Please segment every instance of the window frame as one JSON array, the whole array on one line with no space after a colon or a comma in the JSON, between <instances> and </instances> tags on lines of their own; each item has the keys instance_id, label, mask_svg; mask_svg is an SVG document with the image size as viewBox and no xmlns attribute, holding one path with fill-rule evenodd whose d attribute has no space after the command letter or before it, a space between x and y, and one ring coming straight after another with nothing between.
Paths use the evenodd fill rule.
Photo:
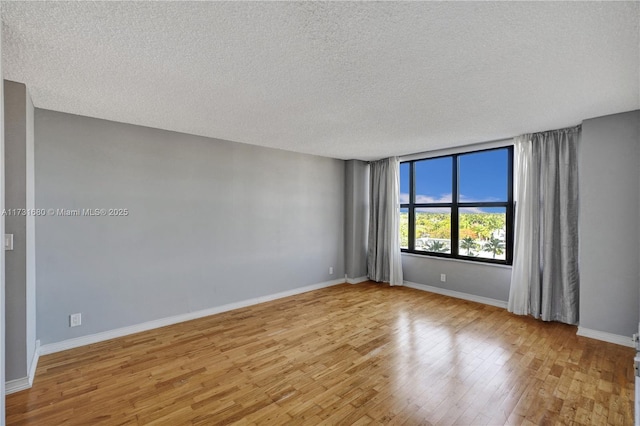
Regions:
<instances>
[{"instance_id":1,"label":"window frame","mask_svg":"<svg viewBox=\"0 0 640 426\"><path fill-rule=\"evenodd\" d=\"M413 159L399 162L402 164L409 163L409 203L400 203L400 209L408 209L408 248L401 248L401 252L425 256L456 259L484 263L506 265L512 265L513 259L514 214L513 181L514 149L512 145L501 146L470 151L466 151L437 156ZM507 149L507 201L491 202L459 202L460 190L459 181L460 157L465 155ZM505 259L482 258L464 255L459 253L459 213L461 209L474 207L481 208L497 207L506 209L506 224ZM451 157L452 165L452 174L451 178L452 198L451 202L437 203L415 203L415 164L420 161ZM450 245L451 253L443 253L415 250L415 211L420 208L449 208L451 212L451 241Z\"/></svg>"}]
</instances>

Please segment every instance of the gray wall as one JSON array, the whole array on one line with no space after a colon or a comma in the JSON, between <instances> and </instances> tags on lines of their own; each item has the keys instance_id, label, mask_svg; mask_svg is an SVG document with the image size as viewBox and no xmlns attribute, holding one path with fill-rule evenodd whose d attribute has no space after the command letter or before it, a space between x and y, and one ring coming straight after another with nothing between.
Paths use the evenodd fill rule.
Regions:
<instances>
[{"instance_id":1,"label":"gray wall","mask_svg":"<svg viewBox=\"0 0 640 426\"><path fill-rule=\"evenodd\" d=\"M128 217L67 217L49 216L36 218L37 284L37 335L44 344L280 292L344 277L344 161L269 149L44 110L35 109L36 206L44 209L128 208ZM69 328L68 314L82 312L83 325Z\"/></svg>"},{"instance_id":2,"label":"gray wall","mask_svg":"<svg viewBox=\"0 0 640 426\"><path fill-rule=\"evenodd\" d=\"M580 327L629 336L638 331L640 272L639 266L640 246L640 194L638 189L640 181L640 110L586 120L583 123L580 150L580 272L581 278L580 301Z\"/></svg>"},{"instance_id":3,"label":"gray wall","mask_svg":"<svg viewBox=\"0 0 640 426\"><path fill-rule=\"evenodd\" d=\"M34 311L35 299L34 258L35 254L33 245L29 246L29 241L33 242L34 216L21 215L7 215L5 219L6 233L13 234L14 249L6 252L6 296L7 304L5 309L6 321L6 379L11 380L26 377L34 354L35 344L35 324ZM25 85L5 80L4 84L5 106L5 205L7 209L22 209L33 208L33 174L33 164L28 163L34 160L27 154L33 151L33 107Z\"/></svg>"},{"instance_id":4,"label":"gray wall","mask_svg":"<svg viewBox=\"0 0 640 426\"><path fill-rule=\"evenodd\" d=\"M403 254L402 259L404 280L420 284L424 284L443 289L450 290L502 301L508 301L511 276L511 267L468 262L455 260L433 258L417 255ZM440 274L446 274L446 282L440 282Z\"/></svg>"},{"instance_id":5,"label":"gray wall","mask_svg":"<svg viewBox=\"0 0 640 426\"><path fill-rule=\"evenodd\" d=\"M27 215L26 220L26 325L27 363L28 373L33 377L34 372L30 371L35 354L36 348L36 270L35 219L35 215ZM35 110L28 90L25 86L26 108L26 202L27 209L35 209L35 116Z\"/></svg>"},{"instance_id":6,"label":"gray wall","mask_svg":"<svg viewBox=\"0 0 640 426\"><path fill-rule=\"evenodd\" d=\"M345 164L345 261L347 278L352 279L367 277L367 252L369 200L369 165L363 161L355 160L347 160Z\"/></svg>"},{"instance_id":7,"label":"gray wall","mask_svg":"<svg viewBox=\"0 0 640 426\"><path fill-rule=\"evenodd\" d=\"M5 417L5 394L6 388L5 384L6 380L5 370L6 358L5 351L6 347L5 342L5 308L6 304L5 285L5 253L4 249L0 249L0 424L3 424ZM0 183L0 210L5 208L5 168L4 135L5 131L4 114L4 85L0 83ZM5 232L5 217L0 215L0 236L3 236ZM0 18L0 58L2 54L2 21ZM2 62L0 59L0 75L2 75Z\"/></svg>"}]
</instances>

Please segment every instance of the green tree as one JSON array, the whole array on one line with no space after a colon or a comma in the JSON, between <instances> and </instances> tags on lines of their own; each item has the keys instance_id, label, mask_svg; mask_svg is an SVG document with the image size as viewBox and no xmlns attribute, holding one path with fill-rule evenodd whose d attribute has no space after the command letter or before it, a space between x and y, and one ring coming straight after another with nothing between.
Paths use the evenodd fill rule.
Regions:
<instances>
[{"instance_id":1,"label":"green tree","mask_svg":"<svg viewBox=\"0 0 640 426\"><path fill-rule=\"evenodd\" d=\"M444 243L440 241L433 241L428 245L427 250L431 252L442 253L447 251L448 250L445 243Z\"/></svg>"},{"instance_id":2,"label":"green tree","mask_svg":"<svg viewBox=\"0 0 640 426\"><path fill-rule=\"evenodd\" d=\"M492 237L486 244L485 242L483 249L486 251L491 252L493 253L493 257L495 260L496 256L496 255L500 255L504 253L504 249L505 247L504 242L500 240Z\"/></svg>"},{"instance_id":3,"label":"green tree","mask_svg":"<svg viewBox=\"0 0 640 426\"><path fill-rule=\"evenodd\" d=\"M473 255L472 250L477 249L478 245L471 237L467 237L461 240L461 248L465 249L467 252L466 251L467 256L471 256Z\"/></svg>"},{"instance_id":4,"label":"green tree","mask_svg":"<svg viewBox=\"0 0 640 426\"><path fill-rule=\"evenodd\" d=\"M400 212L400 231L401 247L406 248L408 248L408 213L406 212Z\"/></svg>"}]
</instances>

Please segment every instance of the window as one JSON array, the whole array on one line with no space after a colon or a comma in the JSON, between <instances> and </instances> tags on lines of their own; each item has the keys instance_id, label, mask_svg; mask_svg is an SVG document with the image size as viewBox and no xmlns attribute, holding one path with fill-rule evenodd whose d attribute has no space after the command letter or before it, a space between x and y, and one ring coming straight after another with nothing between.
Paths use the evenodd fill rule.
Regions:
<instances>
[{"instance_id":1,"label":"window","mask_svg":"<svg viewBox=\"0 0 640 426\"><path fill-rule=\"evenodd\" d=\"M512 264L513 214L513 147L498 148L405 162L400 164L400 230L402 251L412 253L504 264Z\"/></svg>"}]
</instances>

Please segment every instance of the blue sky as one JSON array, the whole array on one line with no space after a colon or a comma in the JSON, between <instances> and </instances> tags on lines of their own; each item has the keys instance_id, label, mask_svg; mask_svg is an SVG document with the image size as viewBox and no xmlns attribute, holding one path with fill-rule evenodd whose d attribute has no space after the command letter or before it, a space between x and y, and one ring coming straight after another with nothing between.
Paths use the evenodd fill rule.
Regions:
<instances>
[{"instance_id":1,"label":"blue sky","mask_svg":"<svg viewBox=\"0 0 640 426\"><path fill-rule=\"evenodd\" d=\"M460 155L459 179L461 199L462 202L480 201L507 201L507 149L480 152L471 154ZM452 168L452 157L445 157L416 162L416 202L450 202L453 190L451 182ZM401 186L401 203L408 203L409 185L409 163L403 163L400 168Z\"/></svg>"}]
</instances>

